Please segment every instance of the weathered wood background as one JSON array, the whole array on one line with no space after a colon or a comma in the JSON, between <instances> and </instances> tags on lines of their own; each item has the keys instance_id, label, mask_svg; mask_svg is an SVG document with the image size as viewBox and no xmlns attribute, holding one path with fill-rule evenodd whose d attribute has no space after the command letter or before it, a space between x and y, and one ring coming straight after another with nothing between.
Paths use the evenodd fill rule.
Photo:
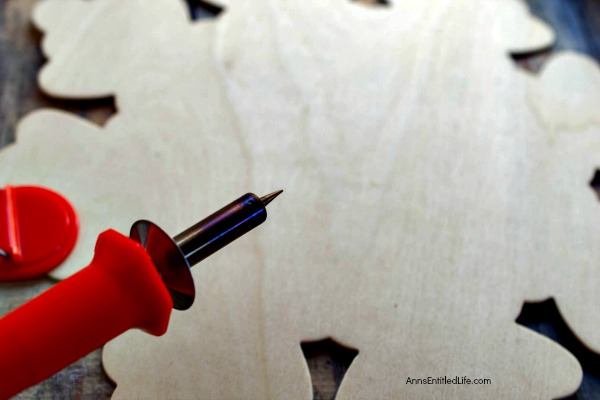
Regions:
<instances>
[{"instance_id":1,"label":"weathered wood background","mask_svg":"<svg viewBox=\"0 0 600 400\"><path fill-rule=\"evenodd\" d=\"M115 111L112 99L89 101L69 101L50 99L40 92L36 83L36 74L44 60L39 48L40 34L30 26L29 17L33 6L37 0L3 0L0 4L0 147L13 142L17 122L26 113L42 107L60 108L102 124ZM572 49L589 55L600 61L600 0L528 0L535 14L550 23L558 33L558 43L553 51ZM114 387L102 370L99 351L95 351L80 361L60 372L45 382L22 393L18 399L105 399L110 397ZM600 399L600 357L590 353L579 343L562 322L551 301L540 305L527 305L518 321L560 342L577 356L585 370L584 384L573 399ZM327 347L315 345L306 353L313 380L315 399L332 399L347 367L346 355ZM52 281L46 279L37 281L14 284L0 284L0 315L4 314L52 285ZM219 11L213 7L208 7L197 0L189 0L191 17L196 18L209 17ZM533 71L537 70L545 58L544 54L518 60L520 65ZM385 1L362 0L370 4L385 5Z\"/></svg>"}]
</instances>

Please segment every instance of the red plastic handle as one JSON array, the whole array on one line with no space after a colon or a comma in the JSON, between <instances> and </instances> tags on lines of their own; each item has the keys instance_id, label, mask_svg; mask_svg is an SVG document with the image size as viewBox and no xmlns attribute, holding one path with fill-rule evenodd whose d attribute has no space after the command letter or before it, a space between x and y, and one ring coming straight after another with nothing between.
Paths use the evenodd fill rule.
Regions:
<instances>
[{"instance_id":1,"label":"red plastic handle","mask_svg":"<svg viewBox=\"0 0 600 400\"><path fill-rule=\"evenodd\" d=\"M140 328L154 335L161 335L166 332L173 304L170 295L146 252L134 241L110 229L99 236L96 246L94 259L88 267L0 319L0 398L7 398L45 379L119 335L131 328Z\"/></svg>"}]
</instances>

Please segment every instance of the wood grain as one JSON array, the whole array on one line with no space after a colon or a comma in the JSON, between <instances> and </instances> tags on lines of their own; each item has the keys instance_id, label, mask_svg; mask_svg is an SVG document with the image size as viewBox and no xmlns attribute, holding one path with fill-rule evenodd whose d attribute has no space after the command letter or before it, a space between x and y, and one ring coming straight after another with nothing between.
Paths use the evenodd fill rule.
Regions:
<instances>
[{"instance_id":1,"label":"wood grain","mask_svg":"<svg viewBox=\"0 0 600 400\"><path fill-rule=\"evenodd\" d=\"M238 250L249 270L233 270L233 252L213 261L219 266L194 273L208 303L198 304L188 315L173 319L171 330L160 342L133 332L108 345L104 360L110 374L120 383L114 396L121 398L196 394L202 397L243 398L308 398L307 370L298 351L299 341L331 336L361 350L338 391L339 398L442 397L541 398L564 395L577 388L577 367L557 348L510 323L532 282L517 279L515 254L529 262L530 252L511 241L514 230L530 239L531 224L517 201L533 167L524 154L546 155L545 133L526 101L528 76L518 72L505 55L514 48L512 39L530 39L531 20L517 3L508 11L493 1L476 9L440 3L398 3L385 12L333 1L325 8L314 2L259 2L233 2L217 24L215 48L204 54L203 65L218 65L248 159L235 161L260 185L285 183L286 194L302 201L297 207L275 206L278 224L264 231L257 242ZM446 374L461 367L473 374L481 368L497 379L497 385L487 388L411 387L404 382L407 375ZM145 375L165 377L165 363L174 358L195 367L171 372L164 387L143 385ZM48 88L72 89L56 68ZM550 378L553 368L561 369L561 375ZM469 311L475 303L479 312Z\"/></svg>"},{"instance_id":2,"label":"wood grain","mask_svg":"<svg viewBox=\"0 0 600 400\"><path fill-rule=\"evenodd\" d=\"M0 4L0 87L1 91L0 106L0 142L5 143L13 141L16 123L19 118L29 111L44 106L64 109L101 123L114 111L109 99L98 102L58 102L47 98L39 92L35 83L35 75L43 60L37 47L39 37L29 26L28 21L30 8L34 2L30 0L9 0ZM20 398L107 398L113 389L100 370L98 351L75 366L59 374L50 381L23 394ZM7 311L50 285L50 281L13 285L0 285L0 314ZM561 5L557 2L545 2L546 9L552 9L559 14Z\"/></svg>"}]
</instances>

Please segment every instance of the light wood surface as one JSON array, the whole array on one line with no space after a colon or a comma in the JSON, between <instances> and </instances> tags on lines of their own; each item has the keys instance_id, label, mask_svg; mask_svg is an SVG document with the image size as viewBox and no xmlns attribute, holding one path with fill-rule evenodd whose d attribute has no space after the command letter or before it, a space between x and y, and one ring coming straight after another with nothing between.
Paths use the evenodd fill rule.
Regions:
<instances>
[{"instance_id":1,"label":"light wood surface","mask_svg":"<svg viewBox=\"0 0 600 400\"><path fill-rule=\"evenodd\" d=\"M215 272L207 268L195 273L208 301L193 308L194 315L176 315L169 336L159 341L134 332L108 346L104 359L109 372L118 383L116 398L143 397L155 391L183 397L193 393L209 398L310 398L310 384L298 344L303 340L331 336L361 351L342 384L337 398L554 398L574 391L580 378L579 367L567 353L512 323L531 284L520 272L521 249L511 235L529 222L514 198L530 183L528 157L545 133L527 103L528 76L519 74L504 55L510 48L510 32L527 31L512 25L530 21L525 13L520 20L497 3L476 10L444 4L402 4L388 14L372 13L341 2L330 8L311 3L236 2L218 22L214 55L250 155L255 182L286 183L286 195L301 204L275 206L278 223L262 231L255 262L245 257L245 269L232 276L241 263L234 253L223 254ZM456 372L470 376L487 375L496 383L490 386L406 386L407 377L451 375ZM161 388L140 385L150 365L157 365L152 375L158 377L171 357L188 360L190 365L179 364ZM492 16L512 16L494 24ZM478 63L472 63L476 48Z\"/></svg>"},{"instance_id":2,"label":"light wood surface","mask_svg":"<svg viewBox=\"0 0 600 400\"><path fill-rule=\"evenodd\" d=\"M1 153L2 180L35 180L61 190L75 201L86 229L77 251L54 276L64 277L83 264L98 230L110 225L124 231L135 216L152 218L174 233L244 190L266 191L283 186L287 194L270 208L270 223L195 270L200 300L189 313L175 313L169 334L158 340L133 331L109 346L104 357L109 372L118 384L116 398L311 398L311 388L299 342L331 336L361 351L342 383L338 398L556 398L574 391L581 372L574 358L555 344L513 323L523 301L555 295L566 317L585 342L593 346L598 325L587 305L598 304L591 289L599 285L589 260L597 259L583 241L593 236L592 192L586 185L593 171L593 134L599 130L589 111L553 114L564 93L554 87L565 71L584 70L593 83L598 70L581 66L585 61L552 62L540 80L515 69L506 53L546 47L552 36L517 3L504 1L399 3L387 10L372 10L342 1L234 2L217 22L191 24L175 1L135 2L49 2L39 8L35 20L48 33L43 47L52 60L40 78L44 89L56 96L88 98L116 94L119 113L103 129L56 111L35 112L20 124L16 146ZM406 386L406 378L442 375L492 378L490 386ZM538 102L534 93L560 97ZM133 26L125 15L141 14Z\"/></svg>"}]
</instances>

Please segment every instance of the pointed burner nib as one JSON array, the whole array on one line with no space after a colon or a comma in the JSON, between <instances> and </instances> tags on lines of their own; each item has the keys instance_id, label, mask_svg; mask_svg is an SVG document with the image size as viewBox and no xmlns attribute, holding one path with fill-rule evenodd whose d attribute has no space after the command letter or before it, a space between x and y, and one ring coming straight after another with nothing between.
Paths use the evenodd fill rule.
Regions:
<instances>
[{"instance_id":1,"label":"pointed burner nib","mask_svg":"<svg viewBox=\"0 0 600 400\"><path fill-rule=\"evenodd\" d=\"M264 196L260 198L260 199L265 207L273 200L283 192L283 190L279 190Z\"/></svg>"}]
</instances>

